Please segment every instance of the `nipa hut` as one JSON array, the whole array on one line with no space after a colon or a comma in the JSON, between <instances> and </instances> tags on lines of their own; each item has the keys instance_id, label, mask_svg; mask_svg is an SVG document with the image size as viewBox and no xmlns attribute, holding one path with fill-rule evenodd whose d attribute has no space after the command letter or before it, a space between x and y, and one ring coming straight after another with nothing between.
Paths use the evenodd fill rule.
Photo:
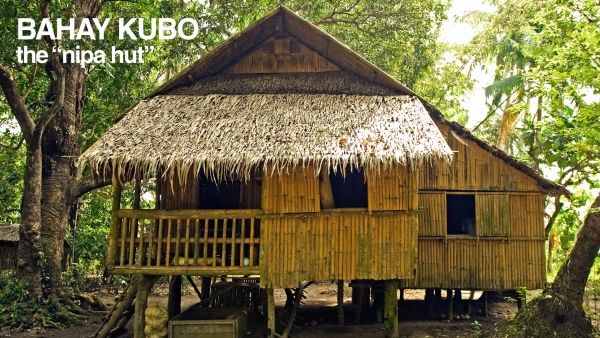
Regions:
<instances>
[{"instance_id":1,"label":"nipa hut","mask_svg":"<svg viewBox=\"0 0 600 338\"><path fill-rule=\"evenodd\" d=\"M99 175L113 175L113 219L109 239L108 268L116 274L223 276L259 275L261 288L267 288L268 308L273 309L273 288L295 288L304 280L384 281L386 293L386 318L395 321L396 287L425 288L500 290L522 287L541 288L544 284L544 195L564 193L564 189L499 150L478 139L460 125L449 121L433 106L321 30L281 6L174 77L120 117L116 124L79 158L79 170L91 170ZM156 209L139 209L139 195L132 209L121 208L122 183L135 180L138 194L140 180L156 179ZM274 316L269 316L269 326L274 334Z\"/></svg>"},{"instance_id":2,"label":"nipa hut","mask_svg":"<svg viewBox=\"0 0 600 338\"><path fill-rule=\"evenodd\" d=\"M17 261L17 251L19 239L19 224L0 224L0 270L9 270L16 269Z\"/></svg>"}]
</instances>

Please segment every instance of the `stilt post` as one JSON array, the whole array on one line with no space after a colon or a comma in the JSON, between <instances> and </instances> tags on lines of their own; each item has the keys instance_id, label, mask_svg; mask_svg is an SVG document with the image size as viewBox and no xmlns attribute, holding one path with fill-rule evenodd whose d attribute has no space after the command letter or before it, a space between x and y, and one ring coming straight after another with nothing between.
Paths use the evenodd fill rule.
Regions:
<instances>
[{"instance_id":1,"label":"stilt post","mask_svg":"<svg viewBox=\"0 0 600 338\"><path fill-rule=\"evenodd\" d=\"M135 302L135 308L133 328L134 338L145 338L144 327L145 329L145 312L147 305L147 300L153 286L157 279L156 276L141 275L143 276L138 277L139 283L137 290Z\"/></svg>"},{"instance_id":2,"label":"stilt post","mask_svg":"<svg viewBox=\"0 0 600 338\"><path fill-rule=\"evenodd\" d=\"M267 323L268 335L269 338L273 338L276 337L276 320L275 309L274 288L266 288L267 296L267 313L268 319Z\"/></svg>"},{"instance_id":3,"label":"stilt post","mask_svg":"<svg viewBox=\"0 0 600 338\"><path fill-rule=\"evenodd\" d=\"M210 297L211 277L201 277L201 299L204 300L208 299Z\"/></svg>"},{"instance_id":4,"label":"stilt post","mask_svg":"<svg viewBox=\"0 0 600 338\"><path fill-rule=\"evenodd\" d=\"M447 320L452 321L454 316L453 305L454 301L453 300L453 291L452 289L448 289L446 290L447 294L446 301L447 299Z\"/></svg>"},{"instance_id":5,"label":"stilt post","mask_svg":"<svg viewBox=\"0 0 600 338\"><path fill-rule=\"evenodd\" d=\"M181 294L182 280L181 276L171 276L169 283L169 289L167 309L168 313L168 318L170 319L177 315L181 312Z\"/></svg>"},{"instance_id":6,"label":"stilt post","mask_svg":"<svg viewBox=\"0 0 600 338\"><path fill-rule=\"evenodd\" d=\"M342 280L338 280L337 283L337 319L338 325L344 326L344 281Z\"/></svg>"}]
</instances>

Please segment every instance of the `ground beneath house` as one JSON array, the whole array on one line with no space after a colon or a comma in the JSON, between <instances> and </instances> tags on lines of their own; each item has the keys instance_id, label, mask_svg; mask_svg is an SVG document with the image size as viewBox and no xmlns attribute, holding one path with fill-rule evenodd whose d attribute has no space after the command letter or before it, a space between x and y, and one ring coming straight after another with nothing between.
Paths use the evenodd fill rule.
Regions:
<instances>
[{"instance_id":1,"label":"ground beneath house","mask_svg":"<svg viewBox=\"0 0 600 338\"><path fill-rule=\"evenodd\" d=\"M496 324L509 318L515 314L517 310L516 302L506 301L490 303L488 307L489 313L487 317L481 316L479 302L473 301L471 308L471 314L469 319L460 319L449 322L443 319L443 301L430 319L425 317L424 292L420 290L406 290L399 308L399 329L401 337L417 338L434 337L474 337L494 329ZM383 337L383 324L353 324L353 310L351 306L351 288L345 287L345 313L348 324L343 327L336 325L336 285L332 283L320 283L309 286L306 290L306 303L300 307L296 327L292 332L291 337L308 337L323 338L346 337L361 337L368 338ZM18 333L8 333L0 332L0 337L23 338L37 337L58 338L81 338L93 335L101 321L101 317L95 317L83 326L45 332L34 331ZM158 303L167 306L166 285L158 285L148 303ZM261 337L265 333L261 319L253 319L249 325L249 331L246 337ZM185 309L199 301L192 289L185 288L181 307ZM285 295L283 290L276 290L276 303L279 309L285 302ZM109 307L113 305L114 294L103 293L102 297ZM128 338L133 336L130 331L120 337ZM463 292L463 298L468 300L469 292ZM131 321L127 328L131 329ZM480 295L476 294L475 299Z\"/></svg>"}]
</instances>

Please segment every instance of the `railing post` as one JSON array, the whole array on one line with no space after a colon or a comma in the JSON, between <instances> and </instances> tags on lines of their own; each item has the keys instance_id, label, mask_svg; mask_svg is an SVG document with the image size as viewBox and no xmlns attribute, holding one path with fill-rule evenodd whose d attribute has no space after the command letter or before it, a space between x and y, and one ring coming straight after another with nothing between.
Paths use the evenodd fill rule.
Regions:
<instances>
[{"instance_id":1,"label":"railing post","mask_svg":"<svg viewBox=\"0 0 600 338\"><path fill-rule=\"evenodd\" d=\"M113 189L112 200L112 210L111 215L112 219L111 224L109 235L109 240L107 260L107 265L109 270L114 268L117 244L118 236L118 229L120 220L116 213L120 209L120 205L122 192L122 186L120 181L119 176L118 168L113 168L112 173L112 185Z\"/></svg>"}]
</instances>

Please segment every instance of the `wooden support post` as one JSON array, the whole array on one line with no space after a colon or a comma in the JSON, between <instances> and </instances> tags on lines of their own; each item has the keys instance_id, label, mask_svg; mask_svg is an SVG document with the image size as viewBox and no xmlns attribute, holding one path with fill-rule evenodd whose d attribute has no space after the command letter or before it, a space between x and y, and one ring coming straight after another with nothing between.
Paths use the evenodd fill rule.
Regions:
<instances>
[{"instance_id":1,"label":"wooden support post","mask_svg":"<svg viewBox=\"0 0 600 338\"><path fill-rule=\"evenodd\" d=\"M168 305L167 306L168 314L168 318L170 319L177 315L181 312L181 293L182 281L181 276L171 276L169 283Z\"/></svg>"},{"instance_id":2,"label":"wooden support post","mask_svg":"<svg viewBox=\"0 0 600 338\"><path fill-rule=\"evenodd\" d=\"M484 291L482 295L483 299L482 314L482 316L487 317L488 315L488 291Z\"/></svg>"},{"instance_id":3,"label":"wooden support post","mask_svg":"<svg viewBox=\"0 0 600 338\"><path fill-rule=\"evenodd\" d=\"M120 220L116 215L116 211L120 210L121 204L122 186L120 181L118 169L113 167L112 180L113 193L112 196L112 214L110 231L109 235L109 239L107 260L106 264L109 270L114 267L116 255L119 226Z\"/></svg>"},{"instance_id":4,"label":"wooden support post","mask_svg":"<svg viewBox=\"0 0 600 338\"><path fill-rule=\"evenodd\" d=\"M454 309L455 314L455 318L460 319L462 319L463 310L462 297L462 290L460 289L455 289L454 298L453 296L455 308Z\"/></svg>"},{"instance_id":5,"label":"wooden support post","mask_svg":"<svg viewBox=\"0 0 600 338\"><path fill-rule=\"evenodd\" d=\"M359 291L359 288L357 287L351 286L351 302L353 306L356 306L358 303L359 296L358 298ZM350 285L357 282L356 280L352 280L350 283Z\"/></svg>"},{"instance_id":6,"label":"wooden support post","mask_svg":"<svg viewBox=\"0 0 600 338\"><path fill-rule=\"evenodd\" d=\"M453 305L453 291L452 289L448 289L446 290L447 294L446 298L447 302L447 319L448 321L452 321L454 316Z\"/></svg>"},{"instance_id":7,"label":"wooden support post","mask_svg":"<svg viewBox=\"0 0 600 338\"><path fill-rule=\"evenodd\" d=\"M384 286L384 314L385 336L387 338L399 338L398 325L398 299L397 295L398 285L396 280L386 280Z\"/></svg>"},{"instance_id":8,"label":"wooden support post","mask_svg":"<svg viewBox=\"0 0 600 338\"><path fill-rule=\"evenodd\" d=\"M355 306L354 320L355 324L359 324L361 320L361 315L363 310L365 299L365 289L364 285L359 287L354 287L353 290L356 289L357 293L357 302Z\"/></svg>"},{"instance_id":9,"label":"wooden support post","mask_svg":"<svg viewBox=\"0 0 600 338\"><path fill-rule=\"evenodd\" d=\"M201 299L204 300L208 299L210 297L211 277L201 277Z\"/></svg>"},{"instance_id":10,"label":"wooden support post","mask_svg":"<svg viewBox=\"0 0 600 338\"><path fill-rule=\"evenodd\" d=\"M383 323L384 294L383 285L378 282L372 284L371 289L372 287L373 304L375 319L375 323Z\"/></svg>"},{"instance_id":11,"label":"wooden support post","mask_svg":"<svg viewBox=\"0 0 600 338\"><path fill-rule=\"evenodd\" d=\"M337 283L337 319L338 325L344 326L344 281L342 280L338 280Z\"/></svg>"},{"instance_id":12,"label":"wooden support post","mask_svg":"<svg viewBox=\"0 0 600 338\"><path fill-rule=\"evenodd\" d=\"M134 338L145 338L144 327L145 329L145 312L147 305L147 300L153 286L156 281L157 277L153 276L143 275L140 280L137 290L135 302L135 306L134 321L133 328Z\"/></svg>"},{"instance_id":13,"label":"wooden support post","mask_svg":"<svg viewBox=\"0 0 600 338\"><path fill-rule=\"evenodd\" d=\"M406 289L402 288L400 290L400 300L401 302L404 301L404 290Z\"/></svg>"},{"instance_id":14,"label":"wooden support post","mask_svg":"<svg viewBox=\"0 0 600 338\"><path fill-rule=\"evenodd\" d=\"M441 288L435 288L434 291L434 295L436 300L441 300L442 298L442 292Z\"/></svg>"},{"instance_id":15,"label":"wooden support post","mask_svg":"<svg viewBox=\"0 0 600 338\"><path fill-rule=\"evenodd\" d=\"M425 290L425 300L424 298L425 304L425 314L427 317L431 317L432 313L432 309L435 296L434 295L434 289L429 288Z\"/></svg>"},{"instance_id":16,"label":"wooden support post","mask_svg":"<svg viewBox=\"0 0 600 338\"><path fill-rule=\"evenodd\" d=\"M134 184L133 209L140 209L141 201L141 180L139 174L140 173L136 173L134 181Z\"/></svg>"},{"instance_id":17,"label":"wooden support post","mask_svg":"<svg viewBox=\"0 0 600 338\"><path fill-rule=\"evenodd\" d=\"M518 310L522 310L521 309L524 305L526 302L526 295L518 290L515 290L516 297Z\"/></svg>"},{"instance_id":18,"label":"wooden support post","mask_svg":"<svg viewBox=\"0 0 600 338\"><path fill-rule=\"evenodd\" d=\"M270 338L276 337L276 320L275 309L274 288L266 288L267 308L267 317L268 315L267 328L268 331L267 336Z\"/></svg>"}]
</instances>

